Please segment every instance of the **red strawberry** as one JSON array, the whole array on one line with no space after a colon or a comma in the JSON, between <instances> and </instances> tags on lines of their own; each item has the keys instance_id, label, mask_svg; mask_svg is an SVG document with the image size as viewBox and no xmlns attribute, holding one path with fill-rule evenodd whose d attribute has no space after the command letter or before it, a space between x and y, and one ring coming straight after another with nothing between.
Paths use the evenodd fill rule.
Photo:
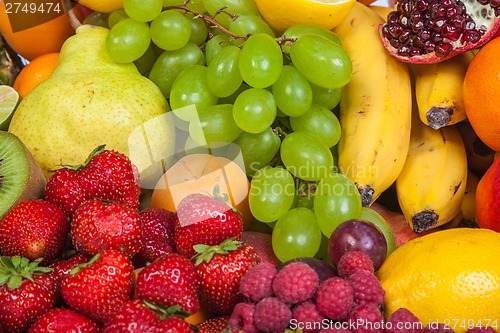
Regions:
<instances>
[{"instance_id":1,"label":"red strawberry","mask_svg":"<svg viewBox=\"0 0 500 333\"><path fill-rule=\"evenodd\" d=\"M7 332L12 333L23 332L40 316L54 307L56 291L56 282L51 268L39 266L40 259L31 262L26 258L17 256L9 257L0 257L0 326Z\"/></svg>"},{"instance_id":2,"label":"red strawberry","mask_svg":"<svg viewBox=\"0 0 500 333\"><path fill-rule=\"evenodd\" d=\"M189 259L197 253L192 246L199 244L214 245L218 245L229 238L234 238L237 240L241 240L243 229L243 223L241 214L234 210L222 200L218 196L216 188L214 197L198 193L189 195L180 201L177 210L178 222L174 234L175 243L178 251Z\"/></svg>"},{"instance_id":3,"label":"red strawberry","mask_svg":"<svg viewBox=\"0 0 500 333\"><path fill-rule=\"evenodd\" d=\"M167 309L155 305L147 301L136 299L127 302L117 311L113 318L108 321L104 326L101 333L133 333L137 332L146 333L154 333L173 332L177 333L186 332L194 332L188 324L179 316L174 313L176 309L172 308ZM171 318L177 318L173 323Z\"/></svg>"},{"instance_id":4,"label":"red strawberry","mask_svg":"<svg viewBox=\"0 0 500 333\"><path fill-rule=\"evenodd\" d=\"M140 189L139 182L139 176L135 167L127 156L112 150L105 150L103 145L93 150L83 164L79 165L64 165L49 178L46 186L45 197L46 200L55 204L62 208L68 217L72 217L77 208L86 200L93 199L97 199L122 202L138 210L139 204Z\"/></svg>"},{"instance_id":5,"label":"red strawberry","mask_svg":"<svg viewBox=\"0 0 500 333\"><path fill-rule=\"evenodd\" d=\"M92 256L104 250L110 249L120 251L130 257L138 253L141 247L141 218L138 211L125 204L116 202L106 203L99 200L88 200L83 203L75 212L72 219L70 232L75 248L79 251L89 256Z\"/></svg>"},{"instance_id":6,"label":"red strawberry","mask_svg":"<svg viewBox=\"0 0 500 333\"><path fill-rule=\"evenodd\" d=\"M198 253L195 265L198 276L200 301L204 302L213 313L221 315L230 315L235 305L243 300L243 296L239 291L239 286L241 279L248 269L260 263L260 259L256 251L251 247L233 239L228 239L218 246L196 245L195 248Z\"/></svg>"},{"instance_id":7,"label":"red strawberry","mask_svg":"<svg viewBox=\"0 0 500 333\"><path fill-rule=\"evenodd\" d=\"M130 259L122 253L114 250L107 250L95 256L86 264L79 265L73 269L71 273L63 278L61 288L62 297L66 304L77 311L99 323L103 323L114 315L114 314L124 303L130 299L132 289L134 268Z\"/></svg>"},{"instance_id":8,"label":"red strawberry","mask_svg":"<svg viewBox=\"0 0 500 333\"><path fill-rule=\"evenodd\" d=\"M69 224L63 211L55 205L49 202L42 200L28 200L20 203L7 213L0 222L0 252L7 256L19 255L32 260L39 258L43 258L43 264L48 263L57 258L64 248L68 234L69 228Z\"/></svg>"},{"instance_id":9,"label":"red strawberry","mask_svg":"<svg viewBox=\"0 0 500 333\"><path fill-rule=\"evenodd\" d=\"M181 310L191 313L195 313L199 308L199 304L197 294L197 276L193 264L186 258L177 253L172 253L153 262L141 270L138 275L135 285L135 292L138 298L147 300L156 304L159 304L167 308L176 305L180 306Z\"/></svg>"},{"instance_id":10,"label":"red strawberry","mask_svg":"<svg viewBox=\"0 0 500 333\"><path fill-rule=\"evenodd\" d=\"M86 263L89 259L85 255L81 254L77 254L67 259L60 259L53 262L49 267L53 269L53 274L57 284L56 295L56 305L60 304L62 300L61 293L61 282L64 277L65 276L70 273L70 271L78 265Z\"/></svg>"},{"instance_id":11,"label":"red strawberry","mask_svg":"<svg viewBox=\"0 0 500 333\"><path fill-rule=\"evenodd\" d=\"M148 208L141 211L140 214L142 221L141 237L142 241L142 245L139 256L145 260L151 262L163 256L176 251L174 239L174 230L176 219L175 213L169 211L165 209L157 208Z\"/></svg>"},{"instance_id":12,"label":"red strawberry","mask_svg":"<svg viewBox=\"0 0 500 333\"><path fill-rule=\"evenodd\" d=\"M223 316L221 317L217 317L208 319L197 325L199 329L199 333L214 333L227 332L224 330L226 330L229 324L229 317L227 316Z\"/></svg>"},{"instance_id":13,"label":"red strawberry","mask_svg":"<svg viewBox=\"0 0 500 333\"><path fill-rule=\"evenodd\" d=\"M68 332L91 333L99 333L100 329L97 323L73 310L64 308L56 308L39 317L29 329L27 333L36 333L59 332Z\"/></svg>"}]
</instances>

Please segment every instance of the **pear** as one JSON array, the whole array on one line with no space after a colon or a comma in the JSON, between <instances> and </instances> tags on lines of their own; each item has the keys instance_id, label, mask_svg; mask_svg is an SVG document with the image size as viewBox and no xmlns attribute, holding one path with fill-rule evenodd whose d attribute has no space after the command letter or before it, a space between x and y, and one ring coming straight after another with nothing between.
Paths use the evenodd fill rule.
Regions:
<instances>
[{"instance_id":1,"label":"pear","mask_svg":"<svg viewBox=\"0 0 500 333\"><path fill-rule=\"evenodd\" d=\"M83 25L77 29L76 34L66 40L61 49L59 62L50 77L33 89L20 103L11 121L9 131L19 137L31 152L47 177L60 164L81 164L95 147L105 143L107 149L112 149L128 155L141 174L141 180L145 173L151 177L161 177L164 165L169 165L175 149L175 130L173 118L168 103L157 86L141 74L133 63L121 64L113 62L107 54L105 43L109 30L105 28Z\"/></svg>"}]
</instances>

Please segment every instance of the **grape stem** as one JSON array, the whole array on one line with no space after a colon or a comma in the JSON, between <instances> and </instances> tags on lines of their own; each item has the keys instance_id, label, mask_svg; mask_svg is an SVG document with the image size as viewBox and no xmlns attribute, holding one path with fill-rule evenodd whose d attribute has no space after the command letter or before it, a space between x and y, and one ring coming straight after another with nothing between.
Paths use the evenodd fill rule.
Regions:
<instances>
[{"instance_id":1,"label":"grape stem","mask_svg":"<svg viewBox=\"0 0 500 333\"><path fill-rule=\"evenodd\" d=\"M67 16L73 29L76 31L78 27L80 27L82 24L76 15L74 11L74 7L71 3L71 0L64 0L63 3L64 8Z\"/></svg>"}]
</instances>

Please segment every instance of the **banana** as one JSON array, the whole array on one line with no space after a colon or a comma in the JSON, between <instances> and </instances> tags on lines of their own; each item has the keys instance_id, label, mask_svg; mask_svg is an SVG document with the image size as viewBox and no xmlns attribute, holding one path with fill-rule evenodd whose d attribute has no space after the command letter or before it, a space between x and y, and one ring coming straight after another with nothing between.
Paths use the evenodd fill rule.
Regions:
<instances>
[{"instance_id":1,"label":"banana","mask_svg":"<svg viewBox=\"0 0 500 333\"><path fill-rule=\"evenodd\" d=\"M477 186L480 179L469 169L467 175L467 179L466 183L464 196L461 205L460 211L458 215L449 222L444 225L443 224L443 228L466 227L476 227L478 226L476 218L475 199Z\"/></svg>"},{"instance_id":2,"label":"banana","mask_svg":"<svg viewBox=\"0 0 500 333\"><path fill-rule=\"evenodd\" d=\"M396 182L396 187L399 204L407 221L412 229L418 233L443 225L451 220L459 214L464 196L468 171L466 151L460 134L455 126L447 126L436 130L424 124L419 118L417 110L414 110L409 151L404 167Z\"/></svg>"},{"instance_id":3,"label":"banana","mask_svg":"<svg viewBox=\"0 0 500 333\"><path fill-rule=\"evenodd\" d=\"M413 65L411 68L414 76L415 84L415 94L417 101L419 114L421 121L435 129L454 124L466 119L465 109L463 99L463 83L466 71L473 56L472 52L466 52L444 61L434 64L427 64Z\"/></svg>"},{"instance_id":4,"label":"banana","mask_svg":"<svg viewBox=\"0 0 500 333\"><path fill-rule=\"evenodd\" d=\"M334 31L340 38L353 63L353 74L351 79L342 89L340 105L340 119L342 131L338 149L339 159L339 170L355 183L361 195L363 206L370 206L397 178L403 167L407 155L410 135L412 99L409 70L406 65L392 58L383 47L377 32L377 27L385 21L374 11L358 2L354 6L349 15Z\"/></svg>"}]
</instances>

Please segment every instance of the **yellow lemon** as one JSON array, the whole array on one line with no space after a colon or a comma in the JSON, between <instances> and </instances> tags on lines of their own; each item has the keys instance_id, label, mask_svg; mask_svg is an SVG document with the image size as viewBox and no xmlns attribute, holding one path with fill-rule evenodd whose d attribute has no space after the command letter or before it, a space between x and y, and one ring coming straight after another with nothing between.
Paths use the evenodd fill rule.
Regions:
<instances>
[{"instance_id":1,"label":"yellow lemon","mask_svg":"<svg viewBox=\"0 0 500 333\"><path fill-rule=\"evenodd\" d=\"M105 13L109 13L115 10L123 8L123 0L108 0L104 1L100 0L80 0L77 2L81 5L93 10L97 12Z\"/></svg>"},{"instance_id":2,"label":"yellow lemon","mask_svg":"<svg viewBox=\"0 0 500 333\"><path fill-rule=\"evenodd\" d=\"M447 325L458 333L465 332L470 326L487 326L498 327L500 323L500 265L498 260L500 251L500 233L485 229L455 228L432 233L410 241L394 251L386 260L377 273L386 294L384 303L386 318L400 307L408 308L424 324L440 322Z\"/></svg>"},{"instance_id":3,"label":"yellow lemon","mask_svg":"<svg viewBox=\"0 0 500 333\"><path fill-rule=\"evenodd\" d=\"M263 18L273 30L281 35L285 30L294 25L303 24L313 24L331 30L343 21L347 16L357 0L255 0L258 9Z\"/></svg>"}]
</instances>

